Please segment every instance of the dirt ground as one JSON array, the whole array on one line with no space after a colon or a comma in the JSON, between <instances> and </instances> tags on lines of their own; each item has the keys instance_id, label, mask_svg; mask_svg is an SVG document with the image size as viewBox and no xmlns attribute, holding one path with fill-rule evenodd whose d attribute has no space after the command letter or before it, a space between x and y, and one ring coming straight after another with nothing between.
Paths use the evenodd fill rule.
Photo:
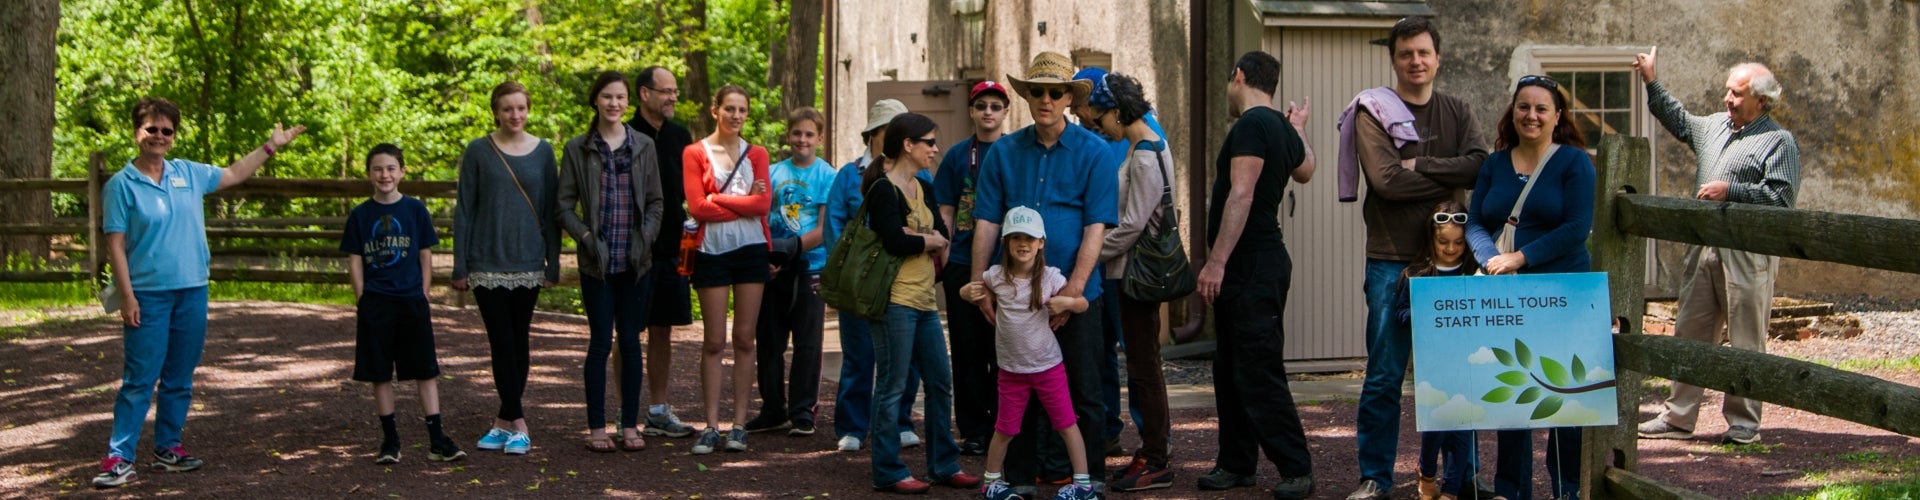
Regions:
<instances>
[{"instance_id":1,"label":"dirt ground","mask_svg":"<svg viewBox=\"0 0 1920 500\"><path fill-rule=\"evenodd\" d=\"M68 495L227 497L467 497L612 495L657 498L870 498L867 453L835 453L830 420L833 384L823 384L821 433L805 438L755 434L746 453L691 456L691 439L649 439L650 449L633 453L597 454L585 450L579 367L586 340L584 318L541 314L535 320L532 380L526 397L534 447L529 455L516 457L472 450L472 442L490 423L495 407L486 346L477 311L435 308L439 347L444 373L441 390L446 426L471 456L454 464L428 463L413 389L402 385L400 392L401 435L409 446L400 465L372 465L379 432L367 386L350 381L353 338L352 310L346 307L269 303L218 303L214 306L185 439L190 450L210 464L197 472L174 474L142 471L128 487L97 493L87 484L105 450L121 362L120 330L110 318L77 310L36 313L53 317L29 328L0 329L0 497L48 497ZM1762 445L1719 446L1718 396L1710 396L1697 441L1642 441L1643 473L1716 497L1731 498L1804 491L1832 481L1887 480L1920 474L1920 440L1770 405ZM1263 498L1276 477L1271 464L1263 464L1261 486L1222 493L1197 491L1193 481L1210 469L1217 438L1212 409L1176 410L1174 439L1175 487L1144 494L1113 494L1115 498ZM1302 405L1320 486L1316 498L1342 498L1356 483L1352 401L1328 401ZM698 415L697 332L676 330L672 399L683 419ZM1404 432L1396 498L1414 498L1411 478L1417 434ZM1481 451L1490 474L1494 448L1492 433L1483 433ZM971 491L935 488L935 498L972 498ZM1920 384L1920 374L1877 373L1906 384ZM909 465L924 474L922 450L910 449ZM981 457L962 457L965 471L981 471ZM1651 417L1658 403L1641 401L1642 417ZM151 447L151 423L139 449ZM1130 448L1138 444L1130 429L1123 442Z\"/></svg>"}]
</instances>

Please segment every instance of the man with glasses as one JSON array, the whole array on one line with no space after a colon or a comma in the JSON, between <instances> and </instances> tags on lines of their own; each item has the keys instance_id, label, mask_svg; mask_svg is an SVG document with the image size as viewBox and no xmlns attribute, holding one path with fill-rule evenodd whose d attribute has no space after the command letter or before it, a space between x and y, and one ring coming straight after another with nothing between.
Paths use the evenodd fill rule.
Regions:
<instances>
[{"instance_id":1,"label":"man with glasses","mask_svg":"<svg viewBox=\"0 0 1920 500\"><path fill-rule=\"evenodd\" d=\"M973 135L948 148L939 166L933 187L938 210L952 234L950 249L942 280L947 303L958 307L949 307L947 320L953 376L954 422L962 441L959 447L962 455L977 456L986 454L992 433L998 395L994 369L995 364L994 325L975 308L965 306L958 290L969 281L973 259L970 245L974 227L975 181L986 153L1001 136L1009 98L1005 87L991 79L974 84L969 94L969 116L973 125Z\"/></svg>"},{"instance_id":2,"label":"man with glasses","mask_svg":"<svg viewBox=\"0 0 1920 500\"><path fill-rule=\"evenodd\" d=\"M692 434L693 428L680 422L668 403L672 357L671 334L673 327L692 324L689 282L676 270L682 224L687 218L684 203L684 191L675 187L682 183L682 152L693 140L689 129L672 121L679 91L674 75L663 67L651 65L635 74L635 106L640 110L628 123L636 130L652 139L656 145L658 171L657 176L663 187L663 209L659 231L652 248L653 265L645 278L653 284L645 365L649 405L643 434L650 436L684 437ZM642 369L615 365L617 369Z\"/></svg>"},{"instance_id":3,"label":"man with glasses","mask_svg":"<svg viewBox=\"0 0 1920 500\"><path fill-rule=\"evenodd\" d=\"M1348 500L1388 499L1399 441L1402 388L1410 357L1410 336L1405 329L1389 328L1393 298L1401 273L1418 256L1434 205L1472 187L1489 149L1466 101L1433 89L1440 66L1440 35L1427 18L1411 17L1400 20L1392 27L1387 43L1396 80L1392 95L1368 101L1383 109L1353 109L1350 125L1342 127L1342 134L1350 134L1354 150L1341 152L1355 158L1369 188L1363 204L1363 219L1367 227L1364 292L1367 308L1365 335L1368 357L1366 375L1357 413L1357 459L1361 481ZM1405 116L1412 120L1389 125L1411 129L1391 135L1378 116ZM1359 103L1372 89L1355 98Z\"/></svg>"},{"instance_id":4,"label":"man with glasses","mask_svg":"<svg viewBox=\"0 0 1920 500\"><path fill-rule=\"evenodd\" d=\"M1101 396L1098 367L1102 342L1100 297L1103 292L1098 262L1100 244L1108 227L1117 224L1118 169L1121 159L1097 134L1080 127L1069 127L1065 116L1071 103L1084 98L1091 90L1091 81L1069 79L1074 69L1066 55L1043 51L1031 60L1024 79L1009 76L1016 94L1026 99L1035 124L1004 136L987 152L976 181L971 271L969 282L979 281L992 259L997 243L1003 216L1014 207L1029 207L1041 213L1049 237L1044 251L1047 263L1070 276L1067 284L1057 295L1084 298L1091 303L1086 313L1055 315L1051 323L1061 348L1076 417L1081 422L1099 422L1105 411ZM1035 437L1050 429L1041 411L1029 411L1021 432L1009 447L1005 479L1023 496L1030 497L1035 473ZM1085 438L1089 477L1104 479L1103 441ZM975 302L985 317L993 317L991 299Z\"/></svg>"},{"instance_id":5,"label":"man with glasses","mask_svg":"<svg viewBox=\"0 0 1920 500\"><path fill-rule=\"evenodd\" d=\"M1637 55L1634 66L1644 81L1651 113L1662 126L1694 152L1697 161L1695 198L1726 203L1746 203L1793 208L1801 172L1796 139L1769 116L1777 106L1783 89L1768 67L1757 63L1738 64L1729 70L1722 101L1727 112L1706 116L1691 115L1655 78L1655 50ZM1685 277L1674 326L1676 337L1715 343L1718 331L1724 324L1733 348L1764 352L1778 258L1754 252L1689 245L1684 266ZM1675 382L1662 414L1637 426L1640 437L1658 439L1691 439L1698 419L1703 388ZM1723 443L1750 444L1760 440L1761 401L1727 395L1721 409L1729 429L1723 434Z\"/></svg>"}]
</instances>

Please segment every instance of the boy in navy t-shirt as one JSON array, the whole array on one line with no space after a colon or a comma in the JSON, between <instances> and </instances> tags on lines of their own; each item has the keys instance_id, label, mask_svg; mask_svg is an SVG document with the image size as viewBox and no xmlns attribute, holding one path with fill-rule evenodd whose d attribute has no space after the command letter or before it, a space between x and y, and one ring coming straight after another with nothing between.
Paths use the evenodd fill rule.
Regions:
<instances>
[{"instance_id":1,"label":"boy in navy t-shirt","mask_svg":"<svg viewBox=\"0 0 1920 500\"><path fill-rule=\"evenodd\" d=\"M422 201L399 193L398 184L405 174L403 152L396 146L384 143L374 147L367 156L367 177L375 189L373 197L353 208L347 220L339 249L351 255L348 259L351 281L357 300L357 326L354 380L372 382L384 436L375 464L392 464L400 461L400 445L395 422L395 403L391 383L397 371L400 380L415 380L430 437L428 459L434 461L455 461L466 455L442 430L436 379L440 376L426 291L431 281L431 248L439 243L430 215Z\"/></svg>"}]
</instances>

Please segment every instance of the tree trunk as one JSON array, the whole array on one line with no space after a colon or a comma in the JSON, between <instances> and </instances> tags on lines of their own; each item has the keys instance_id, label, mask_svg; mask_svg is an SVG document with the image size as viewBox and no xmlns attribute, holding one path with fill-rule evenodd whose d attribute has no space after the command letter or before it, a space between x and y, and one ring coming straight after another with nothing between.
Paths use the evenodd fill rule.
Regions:
<instances>
[{"instance_id":1,"label":"tree trunk","mask_svg":"<svg viewBox=\"0 0 1920 500\"><path fill-rule=\"evenodd\" d=\"M767 82L769 86L779 88L782 96L781 106L775 119L784 119L787 113L796 108L816 105L817 94L814 84L817 79L820 42L823 18L823 0L792 0L788 10L787 29L788 35L783 43L776 43L772 48Z\"/></svg>"},{"instance_id":2,"label":"tree trunk","mask_svg":"<svg viewBox=\"0 0 1920 500\"><path fill-rule=\"evenodd\" d=\"M695 117L687 117L686 121L693 136L697 139L710 133L715 126L712 115L709 111L712 90L707 61L708 54L707 11L707 0L693 0L689 2L688 15L694 20L691 24L691 32L682 37L686 40L696 41L693 45L694 50L689 51L685 57L688 70L681 84L681 100L695 102L698 110Z\"/></svg>"},{"instance_id":3,"label":"tree trunk","mask_svg":"<svg viewBox=\"0 0 1920 500\"><path fill-rule=\"evenodd\" d=\"M16 35L0 49L0 67L7 68L8 77L0 80L0 122L9 125L0 129L0 179L49 178L52 174L52 150L55 107L56 41L60 10L58 0L11 0L0 3L0 29ZM0 223L50 223L52 216L50 194L45 191L0 193ZM50 246L46 236L0 236L0 257L26 253L39 258L49 258Z\"/></svg>"}]
</instances>

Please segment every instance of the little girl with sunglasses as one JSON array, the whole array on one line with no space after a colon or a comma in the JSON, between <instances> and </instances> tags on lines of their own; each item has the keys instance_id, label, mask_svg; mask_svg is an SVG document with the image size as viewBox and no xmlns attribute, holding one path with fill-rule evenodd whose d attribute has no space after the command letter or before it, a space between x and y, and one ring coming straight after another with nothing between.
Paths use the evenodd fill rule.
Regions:
<instances>
[{"instance_id":1,"label":"little girl with sunglasses","mask_svg":"<svg viewBox=\"0 0 1920 500\"><path fill-rule=\"evenodd\" d=\"M1444 276L1466 276L1474 274L1479 266L1471 254L1466 235L1467 213L1459 203L1450 200L1438 203L1433 214L1426 245L1420 248L1420 256L1403 271L1393 308L1394 318L1393 328L1411 329L1410 282L1412 278ZM1472 449L1473 431L1422 432L1419 460L1419 499L1426 500L1458 498L1467 486L1473 485Z\"/></svg>"},{"instance_id":2,"label":"little girl with sunglasses","mask_svg":"<svg viewBox=\"0 0 1920 500\"><path fill-rule=\"evenodd\" d=\"M1045 265L1045 228L1039 213L1028 207L1016 207L1006 213L1001 237L1003 265L993 265L983 273L981 280L966 284L959 294L970 303L992 296L995 306L999 401L994 432L989 446L983 494L990 500L1017 498L1010 484L1000 478L1009 443L1019 433L1025 409L1032 397L1037 397L1054 426L1064 440L1073 471L1074 483L1058 490L1056 500L1094 499L1082 434L1076 423L1060 348L1049 325L1049 315L1062 312L1085 313L1090 303L1082 297L1056 296L1067 280L1059 269Z\"/></svg>"}]
</instances>

